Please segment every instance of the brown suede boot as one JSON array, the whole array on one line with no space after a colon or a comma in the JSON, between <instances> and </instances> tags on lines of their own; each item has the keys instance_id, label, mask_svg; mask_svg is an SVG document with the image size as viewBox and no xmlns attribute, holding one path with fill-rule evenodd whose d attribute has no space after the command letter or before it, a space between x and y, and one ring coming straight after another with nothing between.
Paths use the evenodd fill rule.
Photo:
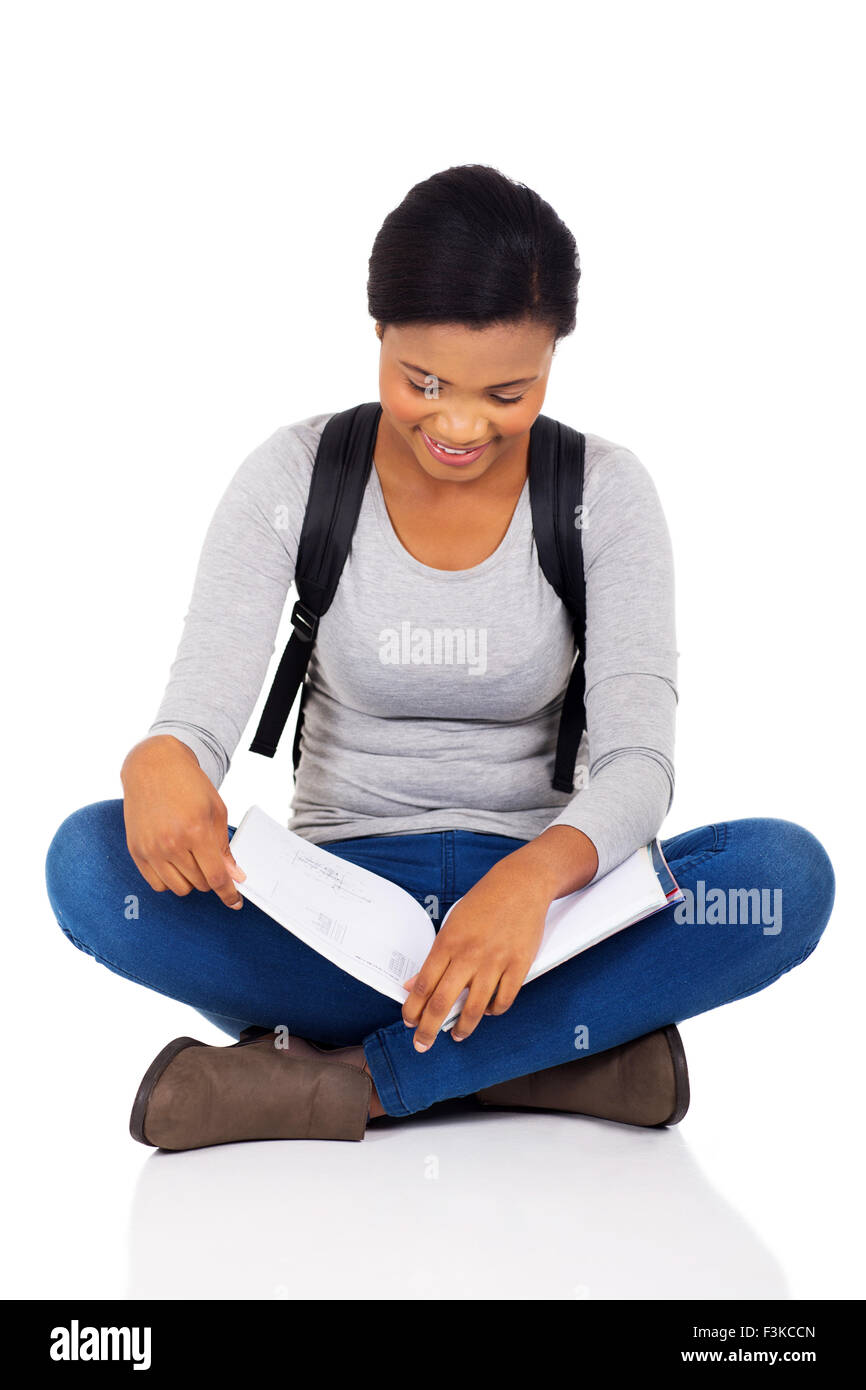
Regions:
<instances>
[{"instance_id":1,"label":"brown suede boot","mask_svg":"<svg viewBox=\"0 0 866 1390\"><path fill-rule=\"evenodd\" d=\"M681 1038L675 1025L671 1025L607 1050L478 1091L476 1097L483 1107L554 1110L650 1127L677 1125L687 1112L690 1096L687 1065Z\"/></svg>"},{"instance_id":2,"label":"brown suede boot","mask_svg":"<svg viewBox=\"0 0 866 1390\"><path fill-rule=\"evenodd\" d=\"M152 1062L140 1084L130 1116L131 1137L146 1145L174 1151L244 1141L274 1139L325 1139L359 1141L364 1139L373 1081L364 1069L331 1060L296 1055L275 1046L274 1030L252 1028L244 1031L238 1044L215 1047L185 1036L168 1044Z\"/></svg>"}]
</instances>

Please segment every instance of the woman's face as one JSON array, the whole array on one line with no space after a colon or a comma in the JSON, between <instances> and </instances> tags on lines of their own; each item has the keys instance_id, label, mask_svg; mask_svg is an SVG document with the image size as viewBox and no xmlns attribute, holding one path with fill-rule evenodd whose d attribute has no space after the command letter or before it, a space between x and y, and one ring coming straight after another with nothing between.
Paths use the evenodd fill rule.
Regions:
<instances>
[{"instance_id":1,"label":"woman's face","mask_svg":"<svg viewBox=\"0 0 866 1390\"><path fill-rule=\"evenodd\" d=\"M392 437L384 442L403 441L420 467L434 480L475 480L528 443L528 434L543 405L554 346L552 329L537 324L473 329L463 325L388 325L383 332L379 323L375 328L381 339L380 374L380 401ZM436 445L470 453L445 454Z\"/></svg>"}]
</instances>

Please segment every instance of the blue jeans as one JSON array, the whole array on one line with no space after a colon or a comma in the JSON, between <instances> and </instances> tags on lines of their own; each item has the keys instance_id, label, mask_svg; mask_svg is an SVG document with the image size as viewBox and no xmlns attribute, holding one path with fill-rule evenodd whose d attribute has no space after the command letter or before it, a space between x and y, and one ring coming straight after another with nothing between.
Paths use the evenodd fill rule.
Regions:
<instances>
[{"instance_id":1,"label":"blue jeans","mask_svg":"<svg viewBox=\"0 0 866 1390\"><path fill-rule=\"evenodd\" d=\"M233 912L213 892L157 893L143 879L127 850L122 799L94 802L71 813L57 829L46 855L46 885L53 912L68 940L114 972L191 1006L235 1039L250 1024L273 1027L331 1046L362 1043L376 1089L387 1114L400 1117L491 1085L603 1050L756 992L809 957L829 920L835 893L834 871L825 849L807 829L786 820L758 817L705 825L661 842L679 887L693 895L690 914L674 905L609 938L523 987L507 1013L485 1017L462 1043L442 1033L427 1053L417 1053L398 1004L339 969L247 901ZM401 885L425 907L437 929L447 909L499 860L526 842L516 838L454 829L427 833L370 836L327 842L327 850Z\"/></svg>"}]
</instances>

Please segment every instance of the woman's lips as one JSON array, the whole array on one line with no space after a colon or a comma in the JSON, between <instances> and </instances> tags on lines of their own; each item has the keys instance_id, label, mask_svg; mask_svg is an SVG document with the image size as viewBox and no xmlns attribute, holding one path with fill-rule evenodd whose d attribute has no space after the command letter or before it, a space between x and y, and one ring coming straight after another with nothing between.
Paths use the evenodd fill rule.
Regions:
<instances>
[{"instance_id":1,"label":"woman's lips","mask_svg":"<svg viewBox=\"0 0 866 1390\"><path fill-rule=\"evenodd\" d=\"M478 460L492 441L486 443L471 451L459 453L449 453L439 447L424 430L419 427L420 433L431 456L439 462L454 466L465 466Z\"/></svg>"}]
</instances>

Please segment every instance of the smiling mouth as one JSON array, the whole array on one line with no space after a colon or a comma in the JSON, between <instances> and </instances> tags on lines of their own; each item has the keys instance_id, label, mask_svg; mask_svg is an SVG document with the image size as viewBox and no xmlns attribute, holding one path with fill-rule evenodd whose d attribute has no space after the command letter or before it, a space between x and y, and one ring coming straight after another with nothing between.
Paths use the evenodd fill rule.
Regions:
<instances>
[{"instance_id":1,"label":"smiling mouth","mask_svg":"<svg viewBox=\"0 0 866 1390\"><path fill-rule=\"evenodd\" d=\"M470 454L476 454L486 447L492 441L486 441L478 446L457 447L446 445L442 442L430 436L422 428L421 432L427 442L438 450L458 458Z\"/></svg>"},{"instance_id":2,"label":"smiling mouth","mask_svg":"<svg viewBox=\"0 0 866 1390\"><path fill-rule=\"evenodd\" d=\"M474 446L464 446L460 447L448 446L440 441L428 436L434 445L450 453L463 453L472 452L476 449L482 447L482 445Z\"/></svg>"}]
</instances>

